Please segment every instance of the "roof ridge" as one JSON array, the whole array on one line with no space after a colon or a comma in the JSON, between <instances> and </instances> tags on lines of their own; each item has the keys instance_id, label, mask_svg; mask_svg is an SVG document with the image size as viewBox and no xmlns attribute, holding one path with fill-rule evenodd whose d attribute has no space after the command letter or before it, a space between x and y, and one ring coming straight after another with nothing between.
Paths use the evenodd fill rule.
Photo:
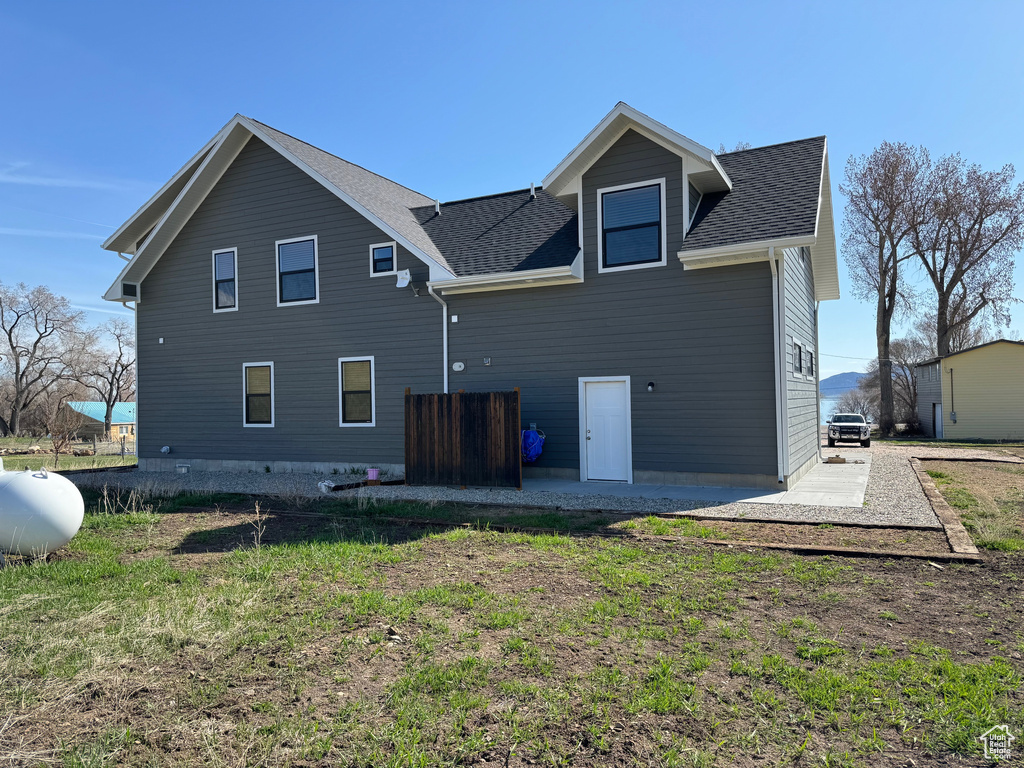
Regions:
<instances>
[{"instance_id":1,"label":"roof ridge","mask_svg":"<svg viewBox=\"0 0 1024 768\"><path fill-rule=\"evenodd\" d=\"M748 149L716 154L716 157L721 157L746 153L770 148L783 146L791 144L796 144L821 139L827 139L827 135L823 134L818 136L808 137L801 139L781 142L755 147L748 148Z\"/></svg>"},{"instance_id":2,"label":"roof ridge","mask_svg":"<svg viewBox=\"0 0 1024 768\"><path fill-rule=\"evenodd\" d=\"M472 202L523 193L530 191L530 187L502 192L482 195L441 202L441 206L451 205L461 203ZM535 186L535 191L539 192L544 190L542 186Z\"/></svg>"},{"instance_id":3,"label":"roof ridge","mask_svg":"<svg viewBox=\"0 0 1024 768\"><path fill-rule=\"evenodd\" d=\"M409 191L431 202L432 198L425 194L381 174L375 172L359 164L341 157L320 147L256 119L242 114L245 119L283 135L291 139L365 172Z\"/></svg>"}]
</instances>

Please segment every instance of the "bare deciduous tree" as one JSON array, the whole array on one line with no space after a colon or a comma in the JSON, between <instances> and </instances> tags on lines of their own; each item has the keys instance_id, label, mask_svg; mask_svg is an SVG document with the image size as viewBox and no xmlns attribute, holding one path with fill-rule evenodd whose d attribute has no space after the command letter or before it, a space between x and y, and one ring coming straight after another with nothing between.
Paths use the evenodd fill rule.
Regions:
<instances>
[{"instance_id":1,"label":"bare deciduous tree","mask_svg":"<svg viewBox=\"0 0 1024 768\"><path fill-rule=\"evenodd\" d=\"M100 401L105 404L104 435L110 440L113 408L116 403L130 401L134 394L134 384L135 344L133 327L122 318L114 318L99 328L100 340L96 350L88 363L88 372L83 382L99 396Z\"/></svg>"},{"instance_id":2,"label":"bare deciduous tree","mask_svg":"<svg viewBox=\"0 0 1024 768\"><path fill-rule=\"evenodd\" d=\"M829 418L836 413L852 413L864 415L867 419L871 419L876 415L877 403L877 397L872 398L872 393L862 385L844 393L838 400L834 409L833 414L829 414Z\"/></svg>"},{"instance_id":3,"label":"bare deciduous tree","mask_svg":"<svg viewBox=\"0 0 1024 768\"><path fill-rule=\"evenodd\" d=\"M745 141L738 141L735 147L731 150L727 149L723 143L720 144L717 154L727 154L733 152L745 151L752 148L752 143Z\"/></svg>"},{"instance_id":4,"label":"bare deciduous tree","mask_svg":"<svg viewBox=\"0 0 1024 768\"><path fill-rule=\"evenodd\" d=\"M0 431L16 435L20 432L22 415L35 400L60 382L79 378L83 356L91 346L91 335L82 328L82 312L73 311L65 298L55 295L46 287L40 286L30 289L22 283L10 288L0 283L0 369L5 380L7 400L4 404L7 418L0 417Z\"/></svg>"},{"instance_id":5,"label":"bare deciduous tree","mask_svg":"<svg viewBox=\"0 0 1024 768\"><path fill-rule=\"evenodd\" d=\"M964 321L957 321L950 325L949 344L949 353L954 353L980 345L993 340L994 336L990 332L986 323L977 317L972 320ZM907 338L927 349L928 353L924 359L938 357L937 344L936 315L932 314L923 314L914 322L912 334Z\"/></svg>"},{"instance_id":6,"label":"bare deciduous tree","mask_svg":"<svg viewBox=\"0 0 1024 768\"><path fill-rule=\"evenodd\" d=\"M976 165L968 165L958 154L942 159L933 170L929 182L929 214L913 232L914 248L936 292L936 352L942 357L953 351L956 341L986 311L996 326L1008 324L1008 305L1012 303L1014 256L1024 244L1024 184L1013 185L1015 173L1012 164L988 173Z\"/></svg>"},{"instance_id":7,"label":"bare deciduous tree","mask_svg":"<svg viewBox=\"0 0 1024 768\"><path fill-rule=\"evenodd\" d=\"M879 388L878 421L882 435L891 435L895 427L895 409L892 383L891 338L893 317L908 306L910 293L902 265L913 257L912 233L921 226L927 213L927 180L931 161L927 150L900 143L885 142L868 155L849 158L845 171L845 182L839 186L848 201L844 216L844 257L849 267L855 296L876 303L876 343L880 372L877 380Z\"/></svg>"},{"instance_id":8,"label":"bare deciduous tree","mask_svg":"<svg viewBox=\"0 0 1024 768\"><path fill-rule=\"evenodd\" d=\"M46 430L50 438L54 455L54 468L58 468L60 456L71 452L71 447L85 421L84 416L67 405L75 397L75 387L57 386L49 390L41 400L41 408Z\"/></svg>"}]
</instances>

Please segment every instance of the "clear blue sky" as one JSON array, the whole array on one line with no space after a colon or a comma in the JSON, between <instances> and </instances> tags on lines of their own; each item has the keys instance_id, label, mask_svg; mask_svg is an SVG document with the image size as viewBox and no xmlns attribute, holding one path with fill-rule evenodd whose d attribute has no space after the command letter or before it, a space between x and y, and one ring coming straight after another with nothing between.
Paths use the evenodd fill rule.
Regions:
<instances>
[{"instance_id":1,"label":"clear blue sky","mask_svg":"<svg viewBox=\"0 0 1024 768\"><path fill-rule=\"evenodd\" d=\"M837 187L846 159L888 140L925 144L935 156L956 151L990 169L1012 162L1024 178L1024 56L1020 42L1024 5L1015 2L831 3L541 2L537 3L207 2L41 2L0 4L0 104L0 281L45 283L99 320L118 308L99 299L123 263L98 246L236 112L247 114L443 201L523 187L542 178L620 99L712 149L746 140L753 146L828 134L837 222L843 214ZM874 354L874 307L852 300L842 261L844 299L822 304L820 349L822 376L865 366ZM1013 333L1024 330L1024 305L1014 313ZM1024 296L1024 264L1016 269L1017 296Z\"/></svg>"}]
</instances>

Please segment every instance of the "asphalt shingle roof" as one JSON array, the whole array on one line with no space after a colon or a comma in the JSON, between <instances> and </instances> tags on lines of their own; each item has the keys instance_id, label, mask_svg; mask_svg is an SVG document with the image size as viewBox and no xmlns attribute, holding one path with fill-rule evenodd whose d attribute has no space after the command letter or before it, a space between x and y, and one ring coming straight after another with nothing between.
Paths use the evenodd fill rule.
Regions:
<instances>
[{"instance_id":1,"label":"asphalt shingle roof","mask_svg":"<svg viewBox=\"0 0 1024 768\"><path fill-rule=\"evenodd\" d=\"M470 276L539 269L571 265L579 250L576 212L539 187L533 200L528 189L442 204L440 215L436 214L433 205L414 209L417 220L443 254L457 276Z\"/></svg>"},{"instance_id":2,"label":"asphalt shingle roof","mask_svg":"<svg viewBox=\"0 0 1024 768\"><path fill-rule=\"evenodd\" d=\"M252 119L268 135L380 219L417 248L458 277L485 275L571 265L579 250L577 213L539 187L533 200L528 189L442 204L440 216L435 213L434 202L428 197ZM705 195L680 250L689 251L771 239L815 234L825 137L819 137L719 155L718 160L733 181L733 190Z\"/></svg>"},{"instance_id":3,"label":"asphalt shingle roof","mask_svg":"<svg viewBox=\"0 0 1024 768\"><path fill-rule=\"evenodd\" d=\"M392 228L408 241L444 267L449 267L444 256L419 224L412 212L412 208L434 204L430 198L395 182L250 118L245 118L258 126L289 151Z\"/></svg>"},{"instance_id":4,"label":"asphalt shingle roof","mask_svg":"<svg viewBox=\"0 0 1024 768\"><path fill-rule=\"evenodd\" d=\"M733 189L728 192L711 193L703 197L690 230L679 250L688 251L787 237L813 235L815 230L825 143L824 136L720 155L718 160L733 182Z\"/></svg>"},{"instance_id":5,"label":"asphalt shingle roof","mask_svg":"<svg viewBox=\"0 0 1024 768\"><path fill-rule=\"evenodd\" d=\"M90 402L79 401L66 403L69 407L91 419L103 423L105 415L105 404L101 402ZM136 403L132 402L114 403L112 414L112 424L121 424L134 423L136 419Z\"/></svg>"}]
</instances>

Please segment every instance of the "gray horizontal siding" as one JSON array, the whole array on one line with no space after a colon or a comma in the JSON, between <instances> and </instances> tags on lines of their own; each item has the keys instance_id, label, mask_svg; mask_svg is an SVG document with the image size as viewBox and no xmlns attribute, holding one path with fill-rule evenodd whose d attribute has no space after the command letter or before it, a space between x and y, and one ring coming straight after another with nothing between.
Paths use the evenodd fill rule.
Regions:
<instances>
[{"instance_id":1,"label":"gray horizontal siding","mask_svg":"<svg viewBox=\"0 0 1024 768\"><path fill-rule=\"evenodd\" d=\"M680 158L630 130L585 174L583 186L585 283L568 286L455 296L448 301L459 322L450 326L450 360L465 363L465 372L451 373L450 387L471 390L521 388L523 425L533 422L548 436L538 467L579 469L579 377L630 375L634 470L775 475L776 443L770 271L765 263L685 272L674 256L683 234L682 170ZM599 274L597 268L596 189L664 177L667 182L668 266ZM655 381L655 392L647 392L647 382Z\"/></svg>"},{"instance_id":2,"label":"gray horizontal siding","mask_svg":"<svg viewBox=\"0 0 1024 768\"><path fill-rule=\"evenodd\" d=\"M788 432L789 470L794 471L816 456L820 446L818 406L818 384L820 365L818 350L816 316L811 259L804 249L786 249L783 262L786 356L786 425ZM804 376L798 376L794 371L794 344L797 339L804 345ZM806 377L807 353L814 354L814 376L809 381Z\"/></svg>"},{"instance_id":3,"label":"gray horizontal siding","mask_svg":"<svg viewBox=\"0 0 1024 768\"><path fill-rule=\"evenodd\" d=\"M175 456L209 459L402 463L404 452L404 389L439 391L442 385L441 350L441 307L428 296L414 297L410 289L396 290L394 277L370 277L368 245L392 239L257 139L252 139L144 281L138 315L140 457L160 457L160 446L170 445ZM318 235L320 304L276 307L275 240ZM339 427L337 358L375 356L377 427ZM242 424L242 363L263 361L275 362L275 428L245 428ZM238 247L238 311L212 313L211 251L228 247ZM427 268L401 247L398 252L399 268L412 268L416 280L426 280Z\"/></svg>"}]
</instances>

